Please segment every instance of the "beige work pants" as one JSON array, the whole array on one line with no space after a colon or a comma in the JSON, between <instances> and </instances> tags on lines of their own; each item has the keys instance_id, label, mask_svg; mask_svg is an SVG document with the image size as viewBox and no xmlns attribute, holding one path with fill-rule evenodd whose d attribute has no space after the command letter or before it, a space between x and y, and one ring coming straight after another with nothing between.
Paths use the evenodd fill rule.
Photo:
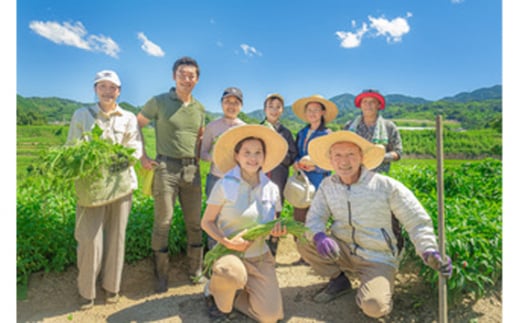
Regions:
<instances>
[{"instance_id":1,"label":"beige work pants","mask_svg":"<svg viewBox=\"0 0 520 323\"><path fill-rule=\"evenodd\" d=\"M126 228L132 202L132 193L107 205L96 207L85 207L77 206L76 213L75 238L78 242L77 251L78 281L79 294L86 299L96 299L96 278L101 274L102 287L107 291L115 293L119 292L124 261Z\"/></svg>"}]
</instances>

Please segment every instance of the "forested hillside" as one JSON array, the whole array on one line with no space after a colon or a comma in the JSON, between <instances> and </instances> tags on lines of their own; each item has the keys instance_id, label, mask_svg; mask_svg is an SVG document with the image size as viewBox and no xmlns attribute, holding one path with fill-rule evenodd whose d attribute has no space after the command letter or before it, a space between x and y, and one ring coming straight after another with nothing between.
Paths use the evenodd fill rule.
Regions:
<instances>
[{"instance_id":1,"label":"forested hillside","mask_svg":"<svg viewBox=\"0 0 520 323\"><path fill-rule=\"evenodd\" d=\"M17 95L17 125L38 125L50 123L68 123L70 120L75 110L83 106L89 105L93 103L83 103L67 99L52 97L47 98L37 97L33 97L27 98ZM120 105L125 109L136 113L141 109L123 101Z\"/></svg>"},{"instance_id":2,"label":"forested hillside","mask_svg":"<svg viewBox=\"0 0 520 323\"><path fill-rule=\"evenodd\" d=\"M400 126L400 121L409 125L412 119L419 126L425 123L434 123L436 115L441 114L444 120L456 121L464 129L475 129L490 128L501 129L502 107L502 86L498 85L488 88L484 88L469 92L460 93L452 97L447 97L437 101L429 101L424 99L398 94L386 94L387 107L381 112L384 117L390 119L399 119L396 123ZM330 127L336 129L342 127L347 121L352 119L361 112L354 105L354 94L342 94L329 99L338 105L339 114ZM292 123L301 124L300 120L293 114L289 105L284 110L283 118L290 128ZM252 118L262 120L264 115L261 109L247 114Z\"/></svg>"},{"instance_id":3,"label":"forested hillside","mask_svg":"<svg viewBox=\"0 0 520 323\"><path fill-rule=\"evenodd\" d=\"M434 121L436 115L441 114L445 120L456 121L462 129L475 129L490 128L501 129L502 107L502 85L497 85L492 87L479 89L471 92L464 92L451 97L446 97L437 101L430 101L420 98L397 94L386 94L387 108L381 113L385 118L397 120L398 127L400 122L408 124L414 119L419 125ZM17 95L17 125L28 125L54 123L67 123L75 110L82 106L93 103L83 103L61 98L52 97L48 98L34 97L27 98ZM355 108L353 103L355 95L346 93L330 98L338 107L339 111L338 116L330 126L334 129L339 129L349 120L359 114L359 109ZM290 107L291 102L287 102L283 117L284 123L293 131L301 127L302 122L294 116ZM242 112L241 116L251 122L260 122L264 117L263 110L257 110L246 114ZM137 113L141 107L137 107L125 102L119 104L127 110ZM208 113L207 122L219 116L219 113Z\"/></svg>"}]
</instances>

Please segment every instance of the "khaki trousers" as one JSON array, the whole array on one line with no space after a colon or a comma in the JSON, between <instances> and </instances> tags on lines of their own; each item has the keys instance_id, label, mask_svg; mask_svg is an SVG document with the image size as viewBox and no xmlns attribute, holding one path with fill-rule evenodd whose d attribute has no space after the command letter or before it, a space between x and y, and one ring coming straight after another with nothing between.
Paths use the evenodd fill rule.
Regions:
<instances>
[{"instance_id":1,"label":"khaki trousers","mask_svg":"<svg viewBox=\"0 0 520 323\"><path fill-rule=\"evenodd\" d=\"M274 258L270 252L266 252L264 255L256 257L243 259L242 264L245 266L247 274L247 282L243 290L239 291L234 303L234 307L241 312L259 322L266 323L276 322L283 319L283 301L276 274ZM234 269L229 271L236 272Z\"/></svg>"},{"instance_id":2,"label":"khaki trousers","mask_svg":"<svg viewBox=\"0 0 520 323\"><path fill-rule=\"evenodd\" d=\"M107 205L96 207L85 207L77 206L76 213L75 238L78 242L77 251L78 281L79 294L86 299L96 299L96 278L101 274L102 287L108 292L119 293L124 261L126 228L132 202L132 193L122 198Z\"/></svg>"},{"instance_id":3,"label":"khaki trousers","mask_svg":"<svg viewBox=\"0 0 520 323\"><path fill-rule=\"evenodd\" d=\"M201 219L201 210L202 198L200 174L198 167L192 181L188 182L184 179L184 173L186 165L182 165L179 161L167 161L160 161L159 166L155 169L153 186L152 188L154 200L154 222L151 242L151 246L154 251L168 251L169 232L170 232L176 199L178 196L186 229L187 241L187 255L189 259L190 275L197 275L202 266L203 253L202 230L200 225Z\"/></svg>"},{"instance_id":4,"label":"khaki trousers","mask_svg":"<svg viewBox=\"0 0 520 323\"><path fill-rule=\"evenodd\" d=\"M338 276L341 272L345 273L349 276L359 278L361 283L356 294L356 303L366 315L376 319L390 313L393 306L392 297L394 289L395 276L397 271L394 267L386 264L368 261L356 255L352 254L350 249L346 243L332 236L332 237L338 244L340 248L340 258L336 261L323 257L318 254L313 242L306 243L301 241L297 241L297 248L303 259L310 264L313 269L319 274L327 277L334 278Z\"/></svg>"}]
</instances>

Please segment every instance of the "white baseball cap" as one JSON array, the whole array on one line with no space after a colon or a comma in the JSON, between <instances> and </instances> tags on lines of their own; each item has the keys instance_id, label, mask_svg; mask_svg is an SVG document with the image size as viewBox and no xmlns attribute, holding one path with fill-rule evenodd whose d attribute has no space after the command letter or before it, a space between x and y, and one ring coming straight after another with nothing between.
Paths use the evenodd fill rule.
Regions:
<instances>
[{"instance_id":1,"label":"white baseball cap","mask_svg":"<svg viewBox=\"0 0 520 323\"><path fill-rule=\"evenodd\" d=\"M109 81L113 83L119 87L122 85L118 76L114 71L110 70L104 70L97 73L96 73L94 81L94 85L101 81L105 81L103 80Z\"/></svg>"}]
</instances>

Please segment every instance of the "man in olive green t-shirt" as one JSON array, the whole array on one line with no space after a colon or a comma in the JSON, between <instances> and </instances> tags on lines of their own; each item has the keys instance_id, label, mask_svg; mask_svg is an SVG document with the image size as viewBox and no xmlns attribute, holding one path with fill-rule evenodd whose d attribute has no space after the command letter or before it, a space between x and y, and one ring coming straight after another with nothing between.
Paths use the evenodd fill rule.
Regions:
<instances>
[{"instance_id":1,"label":"man in olive green t-shirt","mask_svg":"<svg viewBox=\"0 0 520 323\"><path fill-rule=\"evenodd\" d=\"M148 101L137 116L140 129L153 120L155 124L156 149L157 155L155 160L149 158L143 144L142 166L147 169L155 169L152 191L154 199L154 223L152 237L152 248L154 252L155 270L157 281L156 292L165 292L168 288L169 259L168 254L168 237L171 225L175 202L178 195L185 222L187 235L187 253L189 261L189 274L193 277L198 277L202 271L203 250L202 233L200 225L201 213L201 183L199 167L199 154L200 144L204 128L205 110L203 105L192 96L192 91L199 79L200 73L197 62L189 57L182 57L175 62L173 68L173 76L176 86L171 88L169 92L155 96Z\"/></svg>"}]
</instances>

